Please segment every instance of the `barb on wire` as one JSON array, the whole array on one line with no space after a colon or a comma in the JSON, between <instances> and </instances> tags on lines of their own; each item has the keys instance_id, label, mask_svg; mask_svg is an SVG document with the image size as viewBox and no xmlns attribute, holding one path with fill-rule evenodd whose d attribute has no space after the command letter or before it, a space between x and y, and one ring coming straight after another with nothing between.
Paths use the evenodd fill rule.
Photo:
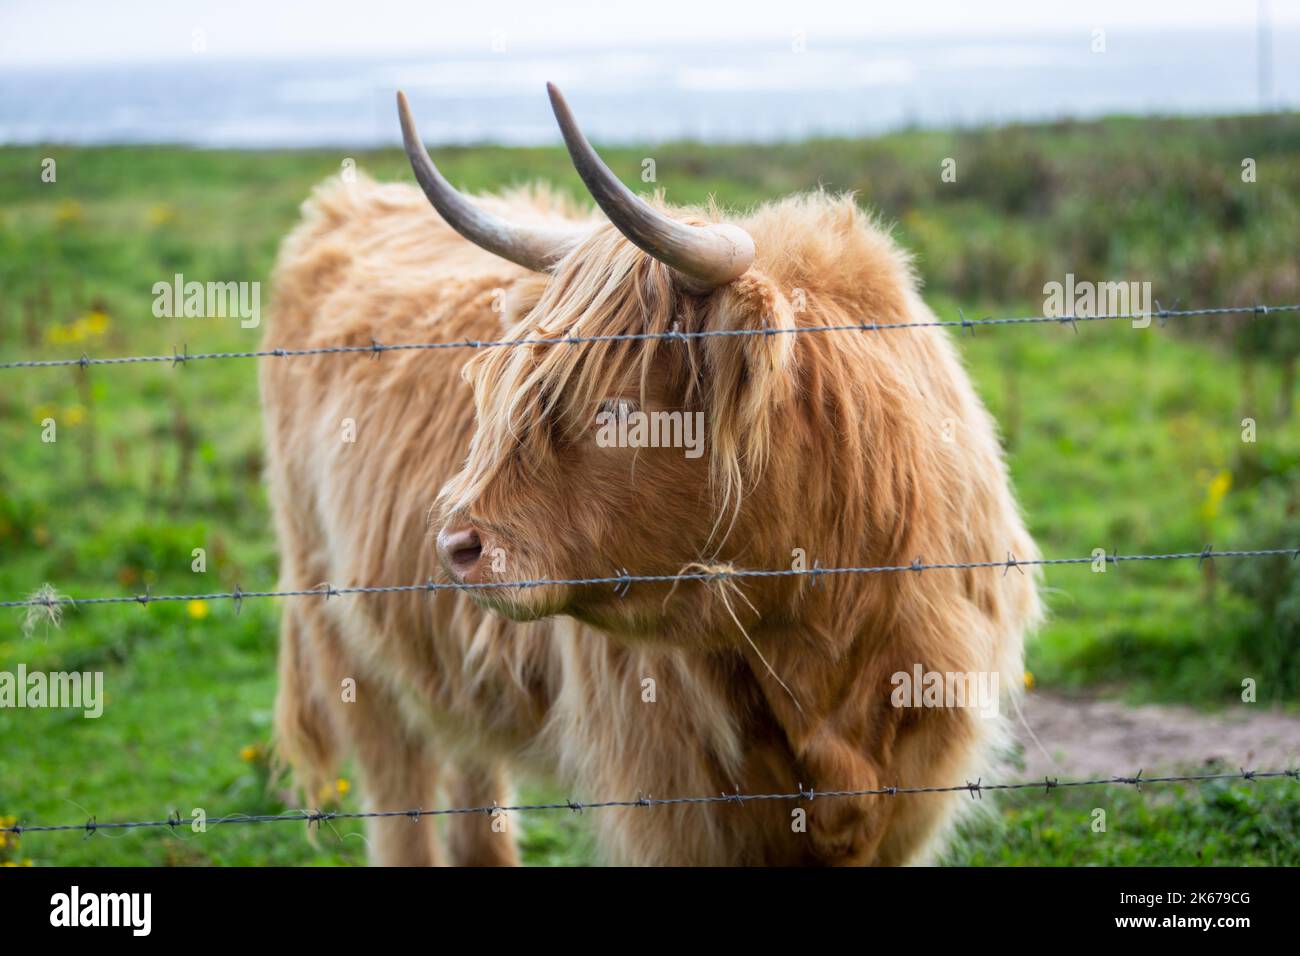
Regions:
<instances>
[{"instance_id":1,"label":"barb on wire","mask_svg":"<svg viewBox=\"0 0 1300 956\"><path fill-rule=\"evenodd\" d=\"M809 577L815 585L822 576L978 569L1014 569L1023 574L1022 568L1091 564L1098 560L1093 556L1021 559L1009 553L1005 560L934 563L923 563L921 557L906 565L823 567L815 563L811 569L737 569L637 575L624 572L611 576L588 578L551 578L474 583L427 582L401 585L325 587L289 590L245 591L236 586L234 591L197 594L163 595L154 594L74 598L43 590L29 599L0 601L0 608L21 608L115 604L139 604L145 607L152 603L231 599L239 609L248 598L315 597L327 599L335 595L522 589L555 586L614 585L616 593L623 595L633 583L659 583L754 578ZM1261 549L1215 550L1150 554L1109 554L1105 559L1109 565L1124 562L1194 560L1225 558L1300 557L1300 547Z\"/></svg>"},{"instance_id":2,"label":"barb on wire","mask_svg":"<svg viewBox=\"0 0 1300 956\"><path fill-rule=\"evenodd\" d=\"M332 820L409 817L413 822L423 817L520 812L560 811L583 812L588 810L702 805L726 803L742 805L749 802L807 802L823 799L953 793L966 792L974 799L986 792L1042 791L1045 795L1056 789L1107 786L1132 786L1140 791L1143 785L1238 780L1251 783L1266 779L1285 778L1300 780L1300 769L1249 771L1238 771L1144 777L1141 770L1134 776L1119 775L1077 780L1046 779L1003 783L968 782L947 786L892 786L858 789L804 789L801 783L795 792L742 794L738 791L709 795L657 798L642 794L633 799L578 802L569 799L561 802L424 809L420 808L378 811L298 811L278 814L234 815L218 818L207 817L207 826L301 821L313 826ZM175 828L179 819L174 813L164 820L98 822L94 816L78 824L28 825L18 824L0 828L0 833L23 834L37 832L84 831Z\"/></svg>"},{"instance_id":3,"label":"barb on wire","mask_svg":"<svg viewBox=\"0 0 1300 956\"><path fill-rule=\"evenodd\" d=\"M167 363L174 366L202 360L254 358L280 358L365 353L376 359L383 352L400 351L564 345L653 340L670 340L684 342L691 339L836 332L853 332L955 327L972 334L976 326L1069 324L1077 330L1077 323L1150 319L1153 314L1159 316L1162 326L1168 318L1244 315L1269 317L1284 314L1300 314L1300 304L1269 306L1236 306L1178 310L1162 308L1153 313L1138 312L1092 315L987 317L978 319L936 320L916 322L800 326L787 328L758 327L754 328L684 331L674 328L668 331L582 336L568 335L551 338L531 337L486 341L466 340L426 343L384 344L372 338L370 344L260 350L189 353L185 350L167 355L145 355L93 358L83 355L76 359L19 360L0 363L0 369Z\"/></svg>"}]
</instances>

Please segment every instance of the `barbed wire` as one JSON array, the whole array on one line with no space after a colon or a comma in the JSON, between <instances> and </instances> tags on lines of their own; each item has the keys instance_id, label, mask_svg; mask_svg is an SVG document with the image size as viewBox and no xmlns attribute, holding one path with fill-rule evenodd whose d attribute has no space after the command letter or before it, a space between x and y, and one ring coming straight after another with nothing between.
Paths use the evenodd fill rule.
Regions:
<instances>
[{"instance_id":1,"label":"barbed wire","mask_svg":"<svg viewBox=\"0 0 1300 956\"><path fill-rule=\"evenodd\" d=\"M815 562L811 568L765 569L725 569L664 574L631 574L626 572L600 577L578 578L550 578L472 583L438 582L431 579L423 583L334 587L326 583L307 589L244 591L237 586L233 591L192 594L151 594L74 598L51 592L24 599L0 601L0 608L23 608L117 604L142 604L212 600L233 600L238 609L244 599L292 597L331 597L354 594L525 589L552 586L612 585L621 597L634 584L755 578L812 577L814 587L821 576L918 572L938 570L1003 569L1004 575L1013 569L1023 573L1023 568L1102 563L1114 565L1125 562L1192 560L1202 561L1224 558L1300 557L1300 547L1222 550L1208 546L1200 551L1126 555L1117 552L1077 557L1019 559L1009 552L1006 560L924 563L921 558L904 565L821 567Z\"/></svg>"},{"instance_id":2,"label":"barbed wire","mask_svg":"<svg viewBox=\"0 0 1300 956\"><path fill-rule=\"evenodd\" d=\"M629 800L571 801L526 804L378 811L298 811L275 814L232 815L204 820L206 826L304 821L310 825L336 820L408 817L414 822L423 817L568 810L573 812L606 809L772 802L808 802L823 799L967 792L975 800L985 793L1043 789L1044 795L1058 789L1104 786L1132 786L1140 792L1142 785L1237 780L1252 783L1262 779L1289 778L1300 781L1300 769L1252 771L1242 769L1235 773L1223 772L1144 777L1141 770L1134 776L1116 776L1078 780L1045 779L1004 783L984 783L980 780L952 786L893 786L857 789L825 790L799 788L792 792L744 794L740 793L659 798L644 795ZM128 830L186 826L192 822L175 814L164 820L117 821L101 823L93 816L81 824L33 825L16 824L0 828L0 833L22 834L36 832L83 831L89 835L99 830Z\"/></svg>"},{"instance_id":3,"label":"barbed wire","mask_svg":"<svg viewBox=\"0 0 1300 956\"><path fill-rule=\"evenodd\" d=\"M1080 557L1017 559L1009 552L1006 560L926 563L919 557L909 564L766 570L725 569L664 574L631 574L623 570L604 577L483 582L474 584L427 581L419 584L333 587L327 584L307 589L216 592L201 594L144 595L73 598L45 592L29 599L0 602L0 607L15 608L124 604L210 600L233 600L238 613L245 598L296 597L331 597L351 594L526 589L549 586L611 585L623 596L633 584L754 578L811 577L814 587L822 575L870 574L999 568L1023 573L1023 568L1133 561L1159 561L1278 557L1300 558L1300 548L1218 550L1208 546L1200 551L1125 555L1117 553ZM1078 316L1016 316L969 319L959 310L960 319L891 323L869 323L770 328L651 332L545 338L529 337L485 341L469 340L396 344L342 345L305 348L189 353L186 347L171 354L11 361L0 363L0 369L107 366L169 362L173 367L200 360L280 358L367 353L378 359L385 352L584 344L839 332L870 332L928 328L958 328L972 335L978 327L1054 324L1076 326L1084 322L1160 319L1239 315L1261 317L1300 314L1300 304L1165 310L1158 302L1156 311ZM207 825L301 822L316 826L333 820L428 817L521 812L572 811L780 802L964 792L976 800L986 792L1029 791L1128 785L1140 791L1143 784L1198 783L1223 780L1255 781L1282 778L1300 780L1300 769L1249 771L1153 776L1117 776L1076 780L1053 779L1000 783L969 782L948 786L893 786L858 789L820 790L799 788L793 792L703 795L656 798L645 794L629 800L578 801L380 811L297 811L273 814L231 815L206 820ZM0 826L0 834L82 831L88 836L100 830L168 829L172 831L191 822L174 813L166 819L98 822L94 816L79 824Z\"/></svg>"},{"instance_id":4,"label":"barbed wire","mask_svg":"<svg viewBox=\"0 0 1300 956\"><path fill-rule=\"evenodd\" d=\"M975 328L985 326L1047 324L1070 325L1077 329L1077 323L1133 320L1160 319L1162 325L1169 318L1250 314L1259 317L1286 314L1300 314L1300 304L1271 306L1263 305L1178 310L1161 308L1148 312L1089 315L989 317L968 320L962 313L960 319L894 323L871 323L765 328L651 332L545 338L530 337L483 341L467 339L429 343L385 344L373 339L370 345L348 345L239 351L189 353L185 347L168 355L142 355L94 358L84 354L79 358L11 361L0 363L0 369L107 366L146 363L170 363L173 367L194 361L222 359L277 358L347 354L370 354L377 357L383 353L398 351L567 345L654 340L681 340L812 333L880 331L929 328L959 328L973 334Z\"/></svg>"}]
</instances>

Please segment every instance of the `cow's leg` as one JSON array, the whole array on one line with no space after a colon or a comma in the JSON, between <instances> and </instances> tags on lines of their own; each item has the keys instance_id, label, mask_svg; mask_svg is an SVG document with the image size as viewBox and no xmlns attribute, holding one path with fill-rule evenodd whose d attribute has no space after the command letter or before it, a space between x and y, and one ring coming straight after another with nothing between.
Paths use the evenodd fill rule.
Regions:
<instances>
[{"instance_id":1,"label":"cow's leg","mask_svg":"<svg viewBox=\"0 0 1300 956\"><path fill-rule=\"evenodd\" d=\"M428 739L407 729L395 697L381 682L363 675L344 645L335 620L312 602L303 601L286 608L282 633L280 698L277 702L277 733L311 805L321 798L321 788L331 789L340 756L353 753L360 771L362 806L368 812L434 807L438 765ZM370 863L377 865L402 866L434 865L439 861L434 822L427 817L367 818L366 827ZM315 759L318 739L329 742L329 762Z\"/></svg>"},{"instance_id":2,"label":"cow's leg","mask_svg":"<svg viewBox=\"0 0 1300 956\"><path fill-rule=\"evenodd\" d=\"M374 732L357 744L357 752L363 775L364 808L368 811L403 810L417 808L432 809L436 801L434 784L438 767L423 746L399 734L387 735ZM440 862L434 821L429 817L413 818L403 816L367 819L370 864L380 866L431 866Z\"/></svg>"},{"instance_id":3,"label":"cow's leg","mask_svg":"<svg viewBox=\"0 0 1300 956\"><path fill-rule=\"evenodd\" d=\"M339 704L347 727L346 735L360 769L363 808L368 812L433 808L436 803L437 762L427 739L406 729L396 701L378 682L357 679L355 702ZM366 822L370 863L379 866L426 866L439 864L436 829L431 817L370 817Z\"/></svg>"},{"instance_id":4,"label":"cow's leg","mask_svg":"<svg viewBox=\"0 0 1300 956\"><path fill-rule=\"evenodd\" d=\"M326 701L328 690L324 685L322 652L313 638L302 613L302 606L290 604L285 608L282 616L279 652L279 676L274 719L275 756L279 767L287 766L292 772L295 786L311 802L338 770L341 745L337 724Z\"/></svg>"},{"instance_id":5,"label":"cow's leg","mask_svg":"<svg viewBox=\"0 0 1300 956\"><path fill-rule=\"evenodd\" d=\"M951 786L978 780L1000 735L993 724L967 711L963 713L932 713L928 734L899 748L895 761L897 780L918 781L917 786ZM877 850L877 862L884 865L931 864L943 846L942 840L964 811L977 809L969 795L960 793L912 795L896 799L892 823Z\"/></svg>"},{"instance_id":6,"label":"cow's leg","mask_svg":"<svg viewBox=\"0 0 1300 956\"><path fill-rule=\"evenodd\" d=\"M514 866L519 864L514 830L518 823L518 815L485 813L451 815L447 825L447 843L451 864L463 866ZM506 805L509 798L508 780L503 768L497 765L483 765L462 760L450 776L447 789L451 805L458 807L485 807Z\"/></svg>"},{"instance_id":7,"label":"cow's leg","mask_svg":"<svg viewBox=\"0 0 1300 956\"><path fill-rule=\"evenodd\" d=\"M820 779L848 780L845 789L880 789L901 783L913 787L943 787L977 779L985 748L978 717L966 710L932 709L920 716L904 735L887 730L872 739L870 747L857 752L838 743L815 750L813 758L804 762L817 768ZM886 796L872 795L814 802L809 809L809 834L817 861L831 865L898 865L929 862L941 836L963 804L960 793L929 793ZM888 728L889 721L881 720L875 726Z\"/></svg>"}]
</instances>

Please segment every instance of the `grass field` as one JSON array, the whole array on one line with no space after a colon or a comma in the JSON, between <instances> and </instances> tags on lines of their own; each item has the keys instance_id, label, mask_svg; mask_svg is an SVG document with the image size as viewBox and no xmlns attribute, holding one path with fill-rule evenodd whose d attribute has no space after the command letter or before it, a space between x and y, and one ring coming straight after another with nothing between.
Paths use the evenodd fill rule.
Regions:
<instances>
[{"instance_id":1,"label":"grass field","mask_svg":"<svg viewBox=\"0 0 1300 956\"><path fill-rule=\"evenodd\" d=\"M946 133L905 131L872 141L832 141L773 147L677 145L608 151L611 164L632 182L649 154L669 199L743 205L804 188L857 189L916 254L929 299L942 317L1039 314L1047 280L1151 280L1156 299L1186 307L1300 301L1300 118L1273 118L1107 122ZM1132 328L1126 323L986 328L960 342L983 397L999 420L1029 524L1048 556L1262 546L1298 539L1300 430L1289 416L1300 318L1280 317ZM21 599L46 582L71 597L273 587L277 568L266 508L254 360L0 372L0 599ZM266 282L277 244L313 185L351 161L376 179L410 179L400 153L0 148L0 359L253 348L261 333L228 319L155 319L152 286L182 272L189 280ZM69 609L59 629L8 610L0 624L0 670L104 670L107 705L97 721L61 710L0 710L0 812L31 824L129 818L276 812L291 805L267 777L278 606L268 601L204 603ZM1264 585L1223 562L1132 565L1095 575L1084 565L1047 571L1052 620L1028 653L1036 688L1085 689L1205 707L1239 707L1243 677L1257 680L1258 707L1295 707L1300 693L1300 574L1284 561L1269 563ZM962 864L1299 863L1300 790L1287 782L1007 798L968 824L948 859ZM46 864L338 864L364 860L360 826L338 822L307 840L298 824L217 827L207 833L31 834L0 847L0 860ZM437 159L452 181L478 190L538 178L580 194L561 149L441 150ZM594 861L581 817L537 814L521 820L526 861L553 865ZM355 782L344 776L319 804L355 808ZM1089 831L1090 811L1100 805L1122 821L1102 836ZM1262 606L1258 594L1294 594L1290 605ZM57 182L41 181L43 158L57 160ZM940 180L943 159L956 158L957 182ZM206 572L192 572L193 548L206 549ZM1242 182L1243 158L1256 161L1256 182ZM1255 420L1256 442L1242 442L1243 418ZM553 795L543 781L524 788L524 797ZM44 420L56 421L57 442L41 441Z\"/></svg>"}]
</instances>

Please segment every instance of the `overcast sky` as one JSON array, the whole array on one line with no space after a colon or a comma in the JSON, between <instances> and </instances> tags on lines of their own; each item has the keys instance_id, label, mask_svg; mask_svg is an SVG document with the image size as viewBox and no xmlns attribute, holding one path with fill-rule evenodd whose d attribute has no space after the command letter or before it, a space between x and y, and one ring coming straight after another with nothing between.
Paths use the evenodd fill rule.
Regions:
<instances>
[{"instance_id":1,"label":"overcast sky","mask_svg":"<svg viewBox=\"0 0 1300 956\"><path fill-rule=\"evenodd\" d=\"M155 61L193 56L195 31L201 31L207 57L306 56L328 54L392 54L455 50L488 52L495 39L523 52L572 47L601 48L671 42L720 43L769 39L784 44L796 29L805 31L810 50L822 38L829 42L846 38L944 34L989 37L1022 33L1116 31L1186 28L1254 28L1257 0L910 0L902 3L871 0L574 0L550 3L539 0L323 0L292 2L283 0L0 0L0 65L17 65ZM1300 26L1300 0L1265 0L1276 26Z\"/></svg>"}]
</instances>

